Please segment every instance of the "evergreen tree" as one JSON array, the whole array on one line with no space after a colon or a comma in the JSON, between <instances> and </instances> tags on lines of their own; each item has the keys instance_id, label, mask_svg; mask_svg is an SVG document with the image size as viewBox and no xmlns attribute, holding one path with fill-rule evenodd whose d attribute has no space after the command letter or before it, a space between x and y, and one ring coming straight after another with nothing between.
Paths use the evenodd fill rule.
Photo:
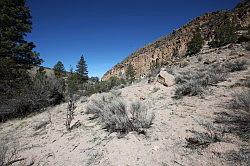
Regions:
<instances>
[{"instance_id":1,"label":"evergreen tree","mask_svg":"<svg viewBox=\"0 0 250 166\"><path fill-rule=\"evenodd\" d=\"M77 69L76 68L76 73L78 76L79 82L82 83L86 82L88 79L88 74L87 65L85 60L83 56L83 54L80 58L80 59L76 67Z\"/></svg>"},{"instance_id":2,"label":"evergreen tree","mask_svg":"<svg viewBox=\"0 0 250 166\"><path fill-rule=\"evenodd\" d=\"M131 84L135 79L135 71L131 63L130 62L127 68L126 73L125 71L127 82L128 80Z\"/></svg>"},{"instance_id":3,"label":"evergreen tree","mask_svg":"<svg viewBox=\"0 0 250 166\"><path fill-rule=\"evenodd\" d=\"M54 65L53 69L56 77L59 78L65 76L66 71L65 70L63 63L60 61L59 61Z\"/></svg>"},{"instance_id":4,"label":"evergreen tree","mask_svg":"<svg viewBox=\"0 0 250 166\"><path fill-rule=\"evenodd\" d=\"M204 39L202 37L200 32L198 31L193 37L190 42L189 42L187 46L188 46L187 51L187 55L191 56L191 55L199 53L202 48L204 44Z\"/></svg>"},{"instance_id":5,"label":"evergreen tree","mask_svg":"<svg viewBox=\"0 0 250 166\"><path fill-rule=\"evenodd\" d=\"M26 34L31 32L32 26L31 17L29 8L25 5L25 0L1 0L0 3L0 56L5 58L14 60L18 65L19 68L22 64L22 67L30 67L30 66L39 64L43 61L39 57L38 53L31 51L36 46L31 42L27 42L24 38Z\"/></svg>"},{"instance_id":6,"label":"evergreen tree","mask_svg":"<svg viewBox=\"0 0 250 166\"><path fill-rule=\"evenodd\" d=\"M39 64L43 61L39 57L38 53L31 51L36 46L31 42L27 42L24 38L26 34L31 32L32 25L30 13L29 9L26 5L24 0L0 0L0 86L0 105L9 99L20 96L21 93L25 93L25 89L29 89L32 85L32 81L26 69Z\"/></svg>"}]
</instances>

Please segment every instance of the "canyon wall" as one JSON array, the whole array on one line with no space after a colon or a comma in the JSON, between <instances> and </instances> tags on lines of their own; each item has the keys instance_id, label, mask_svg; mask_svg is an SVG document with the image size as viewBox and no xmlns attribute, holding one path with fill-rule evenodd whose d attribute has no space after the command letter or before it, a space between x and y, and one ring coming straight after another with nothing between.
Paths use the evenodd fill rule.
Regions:
<instances>
[{"instance_id":1,"label":"canyon wall","mask_svg":"<svg viewBox=\"0 0 250 166\"><path fill-rule=\"evenodd\" d=\"M180 59L185 56L187 49L187 44L192 38L196 31L199 30L206 41L210 41L213 37L215 29L226 21L234 21L238 29L245 29L249 26L250 18L250 6L248 1L239 4L231 11L222 11L207 13L201 16L196 18L190 22L178 29L173 31L170 35L160 38L154 42L144 47L139 49L130 55L124 60L113 67L113 68L106 72L102 78L102 80L108 80L111 76L116 76L120 78L125 78L125 72L128 64L132 64L136 72L136 78L144 77L146 75L150 72L152 66L156 64L165 65L170 65L176 62Z\"/></svg>"}]
</instances>

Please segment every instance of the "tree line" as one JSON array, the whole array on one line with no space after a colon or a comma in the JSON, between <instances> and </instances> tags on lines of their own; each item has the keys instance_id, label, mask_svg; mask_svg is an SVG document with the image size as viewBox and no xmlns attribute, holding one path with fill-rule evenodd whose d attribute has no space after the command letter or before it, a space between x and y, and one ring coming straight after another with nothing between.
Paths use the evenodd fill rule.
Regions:
<instances>
[{"instance_id":1,"label":"tree line","mask_svg":"<svg viewBox=\"0 0 250 166\"><path fill-rule=\"evenodd\" d=\"M1 0L0 3L0 122L12 117L24 116L32 112L41 110L50 105L58 104L66 100L68 96L72 96L73 94L88 95L98 92L108 91L114 87L134 80L134 69L130 66L128 71L129 81L115 77L111 77L108 81L101 81L96 77L89 78L87 64L83 56L81 56L74 72L72 68L67 73L62 62L58 61L54 67L55 78L48 77L45 70L41 65L43 61L38 53L34 51L35 44L26 40L25 36L32 31L32 18L30 14L30 10L27 5L25 0ZM40 66L35 75L31 75L30 70L36 66Z\"/></svg>"}]
</instances>

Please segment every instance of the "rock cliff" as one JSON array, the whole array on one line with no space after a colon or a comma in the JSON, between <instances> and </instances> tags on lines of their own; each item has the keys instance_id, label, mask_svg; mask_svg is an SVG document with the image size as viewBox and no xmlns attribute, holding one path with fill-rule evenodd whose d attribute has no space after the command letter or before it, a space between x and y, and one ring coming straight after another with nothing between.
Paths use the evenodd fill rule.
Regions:
<instances>
[{"instance_id":1,"label":"rock cliff","mask_svg":"<svg viewBox=\"0 0 250 166\"><path fill-rule=\"evenodd\" d=\"M174 30L170 35L166 36L160 38L154 42L145 46L145 47L139 49L130 55L124 60L113 67L113 68L106 72L102 78L102 80L108 80L112 76L116 76L121 78L125 78L125 73L127 66L131 63L135 69L137 78L142 77L149 73L152 65L157 64L167 65L178 64L180 59L185 56L187 48L187 43L190 41L198 28L200 30L206 42L210 41L214 36L214 30L223 23L228 20L234 21L238 30L245 29L249 26L250 20L250 6L248 1L242 1L232 10L212 12L213 13L206 13L203 15L196 18L190 22L183 26L177 30Z\"/></svg>"}]
</instances>

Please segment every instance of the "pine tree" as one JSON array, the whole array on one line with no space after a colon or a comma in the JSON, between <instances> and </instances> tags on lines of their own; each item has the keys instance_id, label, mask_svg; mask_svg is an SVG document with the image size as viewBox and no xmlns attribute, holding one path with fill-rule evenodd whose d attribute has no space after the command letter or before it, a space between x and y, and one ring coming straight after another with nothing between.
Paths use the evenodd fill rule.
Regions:
<instances>
[{"instance_id":1,"label":"pine tree","mask_svg":"<svg viewBox=\"0 0 250 166\"><path fill-rule=\"evenodd\" d=\"M198 31L193 37L190 42L189 42L187 46L188 46L187 51L187 55L191 56L191 55L199 53L202 48L204 44L204 39L202 37L200 32Z\"/></svg>"},{"instance_id":2,"label":"pine tree","mask_svg":"<svg viewBox=\"0 0 250 166\"><path fill-rule=\"evenodd\" d=\"M38 53L31 51L35 46L33 42L27 42L24 38L26 34L31 32L32 26L31 17L29 8L25 5L25 0L1 0L0 3L0 56L5 58L14 60L18 65L19 68L21 64L23 68L30 67L34 65L40 64L42 61L39 57Z\"/></svg>"},{"instance_id":3,"label":"pine tree","mask_svg":"<svg viewBox=\"0 0 250 166\"><path fill-rule=\"evenodd\" d=\"M27 70L35 65L39 65L43 61L39 58L39 54L33 51L33 49L35 46L33 42L26 41L25 36L31 32L32 26L30 11L25 2L25 0L0 0L0 86L0 107L2 108L0 111L0 122L4 116L15 116L20 114L24 115L26 111L33 111L33 107L30 101L36 99L31 95L35 94L33 89L35 85ZM21 103L15 105L13 101L19 102ZM2 105L6 105L3 108ZM23 98L23 102L21 102Z\"/></svg>"},{"instance_id":4,"label":"pine tree","mask_svg":"<svg viewBox=\"0 0 250 166\"><path fill-rule=\"evenodd\" d=\"M26 69L39 64L43 61L39 57L38 53L31 51L36 46L31 42L27 42L24 38L27 34L31 32L32 26L30 13L29 9L26 5L24 0L0 0L0 86L0 100L4 102L4 99L11 98L18 96L23 92L25 88L30 89L28 88L33 85L31 79ZM1 100L2 97L5 98Z\"/></svg>"},{"instance_id":5,"label":"pine tree","mask_svg":"<svg viewBox=\"0 0 250 166\"><path fill-rule=\"evenodd\" d=\"M126 78L128 82L132 83L135 79L135 71L131 63L130 62L125 73L126 74Z\"/></svg>"},{"instance_id":6,"label":"pine tree","mask_svg":"<svg viewBox=\"0 0 250 166\"><path fill-rule=\"evenodd\" d=\"M77 69L76 68L76 73L78 76L79 82L82 83L86 82L88 79L88 74L87 65L85 60L83 56L83 54L80 58L80 59L76 67Z\"/></svg>"},{"instance_id":7,"label":"pine tree","mask_svg":"<svg viewBox=\"0 0 250 166\"><path fill-rule=\"evenodd\" d=\"M66 71L65 70L63 63L60 61L59 61L54 65L53 69L56 77L59 78L65 76Z\"/></svg>"}]
</instances>

